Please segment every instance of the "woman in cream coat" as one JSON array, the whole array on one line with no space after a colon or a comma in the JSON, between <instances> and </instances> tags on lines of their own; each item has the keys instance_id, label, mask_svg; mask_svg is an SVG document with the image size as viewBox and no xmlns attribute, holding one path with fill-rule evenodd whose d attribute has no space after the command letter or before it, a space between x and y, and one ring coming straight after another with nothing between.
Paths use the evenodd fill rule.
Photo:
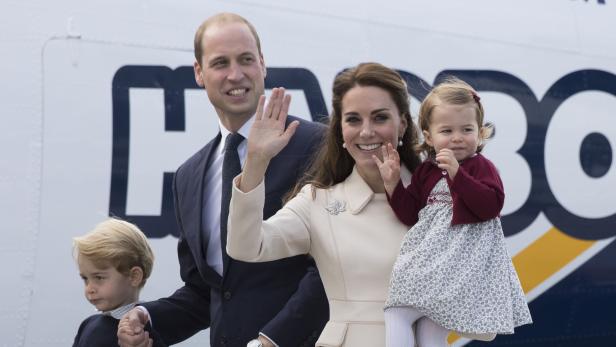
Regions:
<instances>
[{"instance_id":1,"label":"woman in cream coat","mask_svg":"<svg viewBox=\"0 0 616 347\"><path fill-rule=\"evenodd\" d=\"M260 101L255 121L248 138L248 152L242 175L238 176L234 183L228 226L227 251L234 258L248 262L268 261L301 254L311 254L315 259L329 300L330 318L316 346L371 346L385 346L385 336L383 308L387 293L391 269L398 253L401 241L408 228L399 222L389 206L381 177L373 156L382 157L382 152L388 143L396 144L403 163L412 171L420 162L413 149L417 141L416 129L410 118L408 93L405 84L398 73L379 64L365 63L341 73L333 83L333 111L328 132L322 148L306 177L297 187L304 187L276 214L263 222L264 187L263 178L270 159L285 146L299 124L291 123L286 130L284 126L290 98L282 89L274 89L268 105L264 108L264 96Z\"/></svg>"}]
</instances>

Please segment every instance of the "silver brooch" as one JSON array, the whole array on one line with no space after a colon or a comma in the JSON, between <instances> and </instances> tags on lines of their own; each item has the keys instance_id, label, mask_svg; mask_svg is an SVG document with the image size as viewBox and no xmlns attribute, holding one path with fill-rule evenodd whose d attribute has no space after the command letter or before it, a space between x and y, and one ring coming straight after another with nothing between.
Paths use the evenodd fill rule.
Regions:
<instances>
[{"instance_id":1,"label":"silver brooch","mask_svg":"<svg viewBox=\"0 0 616 347\"><path fill-rule=\"evenodd\" d=\"M342 212L346 211L346 202L342 201L335 200L331 202L330 202L328 206L325 208L330 215L337 215Z\"/></svg>"}]
</instances>

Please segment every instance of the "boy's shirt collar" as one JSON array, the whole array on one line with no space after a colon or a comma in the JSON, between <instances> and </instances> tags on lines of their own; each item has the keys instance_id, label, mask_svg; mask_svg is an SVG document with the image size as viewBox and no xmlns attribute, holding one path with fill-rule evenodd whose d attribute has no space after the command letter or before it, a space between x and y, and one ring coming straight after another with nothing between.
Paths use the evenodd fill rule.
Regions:
<instances>
[{"instance_id":1,"label":"boy's shirt collar","mask_svg":"<svg viewBox=\"0 0 616 347\"><path fill-rule=\"evenodd\" d=\"M110 316L116 319L121 319L124 314L125 314L137 305L140 302L135 302L117 308L113 310L101 312L101 314Z\"/></svg>"}]
</instances>

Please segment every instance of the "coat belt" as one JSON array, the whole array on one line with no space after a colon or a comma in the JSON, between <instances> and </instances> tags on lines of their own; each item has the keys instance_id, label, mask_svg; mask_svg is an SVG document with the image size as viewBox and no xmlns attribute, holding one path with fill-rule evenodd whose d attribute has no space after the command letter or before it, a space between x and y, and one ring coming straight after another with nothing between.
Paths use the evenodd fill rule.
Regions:
<instances>
[{"instance_id":1,"label":"coat belt","mask_svg":"<svg viewBox=\"0 0 616 347\"><path fill-rule=\"evenodd\" d=\"M333 321L353 323L379 323L383 324L384 320L384 301L358 301L336 300L329 300L330 316L330 320Z\"/></svg>"}]
</instances>

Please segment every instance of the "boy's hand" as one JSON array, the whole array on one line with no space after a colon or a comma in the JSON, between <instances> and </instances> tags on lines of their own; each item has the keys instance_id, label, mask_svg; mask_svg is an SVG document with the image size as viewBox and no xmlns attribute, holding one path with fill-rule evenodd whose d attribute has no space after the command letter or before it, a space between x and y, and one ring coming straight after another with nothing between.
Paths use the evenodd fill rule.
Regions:
<instances>
[{"instance_id":1,"label":"boy's hand","mask_svg":"<svg viewBox=\"0 0 616 347\"><path fill-rule=\"evenodd\" d=\"M150 347L153 345L153 341L149 337L149 333L144 328L149 318L146 312L138 308L133 308L123 316L119 323L117 335L118 339L118 344L122 347Z\"/></svg>"},{"instance_id":2,"label":"boy's hand","mask_svg":"<svg viewBox=\"0 0 616 347\"><path fill-rule=\"evenodd\" d=\"M381 146L383 161L382 161L375 155L372 156L378 168L384 183L385 189L390 197L391 196L400 180L400 160L398 152L393 147L390 142L387 145Z\"/></svg>"},{"instance_id":3,"label":"boy's hand","mask_svg":"<svg viewBox=\"0 0 616 347\"><path fill-rule=\"evenodd\" d=\"M455 157L455 156L452 150L444 148L439 151L436 155L436 161L439 168L443 170L446 170L449 175L449 177L453 180L456 175L459 168L459 164Z\"/></svg>"}]
</instances>

